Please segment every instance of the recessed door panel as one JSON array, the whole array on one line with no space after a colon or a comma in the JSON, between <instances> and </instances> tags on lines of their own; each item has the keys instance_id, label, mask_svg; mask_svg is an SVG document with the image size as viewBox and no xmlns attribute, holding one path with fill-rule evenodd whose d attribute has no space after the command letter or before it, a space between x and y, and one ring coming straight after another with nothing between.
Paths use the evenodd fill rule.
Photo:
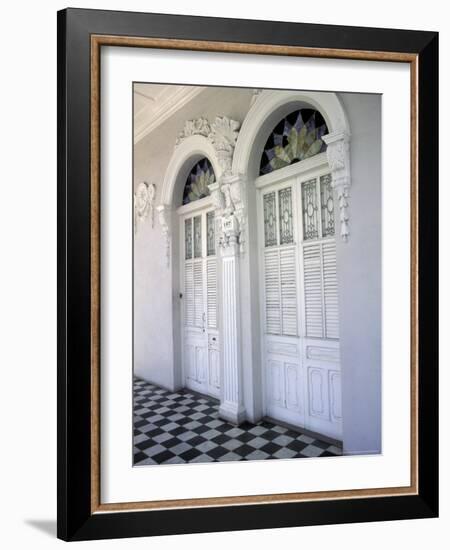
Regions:
<instances>
[{"instance_id":1,"label":"recessed door panel","mask_svg":"<svg viewBox=\"0 0 450 550\"><path fill-rule=\"evenodd\" d=\"M324 375L323 369L310 367L308 370L308 383L309 405L309 411L311 416L326 418L327 416L328 408L326 403L327 391L326 383L327 383L326 379Z\"/></svg>"},{"instance_id":2,"label":"recessed door panel","mask_svg":"<svg viewBox=\"0 0 450 550\"><path fill-rule=\"evenodd\" d=\"M187 368L187 377L192 380L196 380L197 376L196 370L195 351L195 347L192 345L185 345L185 364Z\"/></svg>"},{"instance_id":3,"label":"recessed door panel","mask_svg":"<svg viewBox=\"0 0 450 550\"><path fill-rule=\"evenodd\" d=\"M269 363L269 368L271 384L270 383L269 393L272 404L280 406L284 405L283 365L280 361L275 361L271 360Z\"/></svg>"},{"instance_id":4,"label":"recessed door panel","mask_svg":"<svg viewBox=\"0 0 450 550\"><path fill-rule=\"evenodd\" d=\"M336 371L329 371L329 377L330 411L332 420L338 422L342 420L341 403L341 379L340 372Z\"/></svg>"},{"instance_id":5,"label":"recessed door panel","mask_svg":"<svg viewBox=\"0 0 450 550\"><path fill-rule=\"evenodd\" d=\"M299 408L299 392L298 373L299 367L297 364L289 363L285 363L285 377L286 399L286 406L288 409L297 411Z\"/></svg>"},{"instance_id":6,"label":"recessed door panel","mask_svg":"<svg viewBox=\"0 0 450 550\"><path fill-rule=\"evenodd\" d=\"M184 364L185 382L186 386L198 392L218 397L220 393L220 357L217 316L217 265L215 245L215 224L214 211L206 209L202 212L196 211L194 215L187 216L180 224L182 232L181 241L184 245L184 249L180 251L180 260L185 266L181 271L182 305L183 310L182 321L183 338L185 343Z\"/></svg>"},{"instance_id":7,"label":"recessed door panel","mask_svg":"<svg viewBox=\"0 0 450 550\"><path fill-rule=\"evenodd\" d=\"M218 396L220 391L220 354L218 349L213 349L209 348L209 393L213 395Z\"/></svg>"}]
</instances>

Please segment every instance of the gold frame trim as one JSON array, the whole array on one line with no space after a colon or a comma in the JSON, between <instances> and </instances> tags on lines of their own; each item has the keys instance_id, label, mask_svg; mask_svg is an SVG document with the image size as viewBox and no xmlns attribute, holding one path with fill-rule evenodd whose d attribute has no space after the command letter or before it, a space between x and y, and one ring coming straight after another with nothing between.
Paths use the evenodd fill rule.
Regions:
<instances>
[{"instance_id":1,"label":"gold frame trim","mask_svg":"<svg viewBox=\"0 0 450 550\"><path fill-rule=\"evenodd\" d=\"M414 495L418 495L418 111L418 55L406 53L320 48L172 39L131 37L110 35L91 35L91 64L90 68L91 84L90 111L91 117L90 144L91 212L91 432L91 513L209 507L308 501L339 499ZM272 55L382 61L409 63L410 67L411 114L410 118L411 138L411 189L410 202L411 242L410 246L411 260L410 272L411 284L411 484L405 487L373 488L351 490L203 498L102 504L100 498L100 202L100 51L102 46L132 47Z\"/></svg>"}]
</instances>

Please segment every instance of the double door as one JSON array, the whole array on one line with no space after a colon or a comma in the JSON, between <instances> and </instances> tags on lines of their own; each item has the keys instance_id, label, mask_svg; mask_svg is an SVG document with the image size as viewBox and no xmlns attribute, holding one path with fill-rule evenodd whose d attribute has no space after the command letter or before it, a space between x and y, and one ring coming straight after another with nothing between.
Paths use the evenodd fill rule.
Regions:
<instances>
[{"instance_id":1,"label":"double door","mask_svg":"<svg viewBox=\"0 0 450 550\"><path fill-rule=\"evenodd\" d=\"M275 419L338 439L342 437L341 398L341 381L339 347L338 283L337 275L335 232L335 210L330 176L325 167L307 176L299 175L260 187L260 219L261 281L264 368L266 414Z\"/></svg>"},{"instance_id":2,"label":"double door","mask_svg":"<svg viewBox=\"0 0 450 550\"><path fill-rule=\"evenodd\" d=\"M182 279L181 283L182 295L183 368L186 387L191 389L218 398L220 394L220 346L218 326L217 269L215 227L214 210L205 208L201 211L197 211L192 215L186 215L182 217Z\"/></svg>"}]
</instances>

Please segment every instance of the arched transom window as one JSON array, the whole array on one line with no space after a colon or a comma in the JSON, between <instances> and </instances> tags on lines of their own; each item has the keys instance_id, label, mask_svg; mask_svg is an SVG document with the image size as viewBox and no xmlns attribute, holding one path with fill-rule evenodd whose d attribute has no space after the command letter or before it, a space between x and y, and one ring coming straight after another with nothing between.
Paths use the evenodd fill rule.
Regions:
<instances>
[{"instance_id":1,"label":"arched transom window","mask_svg":"<svg viewBox=\"0 0 450 550\"><path fill-rule=\"evenodd\" d=\"M185 185L183 195L183 205L190 203L194 201L208 196L210 193L208 186L209 185L215 182L215 176L213 168L209 160L205 157L196 163L188 175Z\"/></svg>"},{"instance_id":2,"label":"arched transom window","mask_svg":"<svg viewBox=\"0 0 450 550\"><path fill-rule=\"evenodd\" d=\"M280 169L313 156L326 150L326 143L320 138L329 132L324 119L319 111L311 109L300 109L291 113L282 119L276 126L271 133L266 143L261 160L260 169L260 175L267 174L275 170Z\"/></svg>"}]
</instances>

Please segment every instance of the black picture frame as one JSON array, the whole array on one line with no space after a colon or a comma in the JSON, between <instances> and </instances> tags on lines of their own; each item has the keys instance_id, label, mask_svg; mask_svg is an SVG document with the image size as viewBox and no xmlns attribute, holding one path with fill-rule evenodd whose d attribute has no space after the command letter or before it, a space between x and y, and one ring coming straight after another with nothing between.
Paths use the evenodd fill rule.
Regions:
<instances>
[{"instance_id":1,"label":"black picture frame","mask_svg":"<svg viewBox=\"0 0 450 550\"><path fill-rule=\"evenodd\" d=\"M64 540L77 540L252 529L437 517L438 513L438 74L438 33L418 31L214 18L78 9L67 9L58 12L58 364L58 537ZM418 227L418 424L418 492L414 495L238 505L93 513L91 499L95 473L92 468L91 415L92 380L91 364L93 349L91 329L91 158L91 39L93 35L158 38L276 45L351 51L398 52L417 56L418 101L417 105Z\"/></svg>"}]
</instances>

